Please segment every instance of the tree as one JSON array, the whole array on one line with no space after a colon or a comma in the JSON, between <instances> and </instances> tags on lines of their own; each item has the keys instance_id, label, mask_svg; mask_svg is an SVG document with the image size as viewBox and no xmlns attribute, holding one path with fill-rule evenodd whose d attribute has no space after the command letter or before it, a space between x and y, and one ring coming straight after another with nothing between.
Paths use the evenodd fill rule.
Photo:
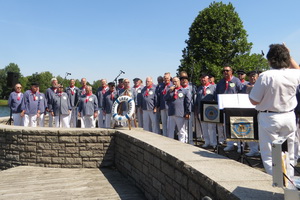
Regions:
<instances>
[{"instance_id":1,"label":"tree","mask_svg":"<svg viewBox=\"0 0 300 200\"><path fill-rule=\"evenodd\" d=\"M19 78L21 76L20 71L20 70L17 64L13 63L9 63L5 68L0 70L0 90L1 98L8 98L8 97L11 92L13 88L7 87L7 73L10 72L14 72L19 74Z\"/></svg>"},{"instance_id":2,"label":"tree","mask_svg":"<svg viewBox=\"0 0 300 200\"><path fill-rule=\"evenodd\" d=\"M28 89L30 88L30 84L34 83L38 83L39 84L40 92L44 93L48 87L49 88L51 85L51 79L53 78L53 74L48 71L44 72L38 73L37 72L28 77L28 81L27 88Z\"/></svg>"},{"instance_id":3,"label":"tree","mask_svg":"<svg viewBox=\"0 0 300 200\"><path fill-rule=\"evenodd\" d=\"M243 27L242 22L231 3L227 5L220 2L212 2L209 7L201 11L192 24L189 30L189 39L185 41L187 46L183 51L183 58L177 71L186 71L190 76L193 74L192 82L197 82L201 73L211 73L215 75L217 79L221 79L221 70L224 65L228 64L233 67L249 69L255 69L264 65L264 57L256 55L253 56L249 54L253 44L247 41L247 34ZM252 63L251 60L259 62L257 63ZM251 61L246 62L247 58ZM238 65L242 63L245 65Z\"/></svg>"}]
</instances>

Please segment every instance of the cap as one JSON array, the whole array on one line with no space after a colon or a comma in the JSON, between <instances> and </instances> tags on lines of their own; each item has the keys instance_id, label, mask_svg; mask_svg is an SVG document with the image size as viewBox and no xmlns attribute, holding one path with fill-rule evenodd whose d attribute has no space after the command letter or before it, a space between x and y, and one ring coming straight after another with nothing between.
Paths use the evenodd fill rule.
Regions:
<instances>
[{"instance_id":1,"label":"cap","mask_svg":"<svg viewBox=\"0 0 300 200\"><path fill-rule=\"evenodd\" d=\"M134 78L133 80L134 82L137 81L142 80L139 78Z\"/></svg>"},{"instance_id":2,"label":"cap","mask_svg":"<svg viewBox=\"0 0 300 200\"><path fill-rule=\"evenodd\" d=\"M122 78L118 79L118 82L123 82L124 80L125 79Z\"/></svg>"},{"instance_id":3,"label":"cap","mask_svg":"<svg viewBox=\"0 0 300 200\"><path fill-rule=\"evenodd\" d=\"M247 73L247 76L251 76L257 74L259 73L256 71L251 71Z\"/></svg>"},{"instance_id":4,"label":"cap","mask_svg":"<svg viewBox=\"0 0 300 200\"><path fill-rule=\"evenodd\" d=\"M181 75L180 80L187 79L188 81L188 76L182 76Z\"/></svg>"},{"instance_id":5,"label":"cap","mask_svg":"<svg viewBox=\"0 0 300 200\"><path fill-rule=\"evenodd\" d=\"M114 82L110 82L109 81L108 86L115 86L115 83Z\"/></svg>"},{"instance_id":6,"label":"cap","mask_svg":"<svg viewBox=\"0 0 300 200\"><path fill-rule=\"evenodd\" d=\"M39 86L39 84L35 82L31 83L31 86Z\"/></svg>"},{"instance_id":7,"label":"cap","mask_svg":"<svg viewBox=\"0 0 300 200\"><path fill-rule=\"evenodd\" d=\"M237 74L245 74L245 71L243 70L237 70Z\"/></svg>"}]
</instances>

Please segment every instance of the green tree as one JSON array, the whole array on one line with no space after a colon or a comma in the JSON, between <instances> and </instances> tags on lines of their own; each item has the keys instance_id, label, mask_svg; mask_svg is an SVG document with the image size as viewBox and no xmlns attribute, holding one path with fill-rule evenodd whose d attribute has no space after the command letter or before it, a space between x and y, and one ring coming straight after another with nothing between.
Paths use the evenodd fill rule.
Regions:
<instances>
[{"instance_id":1,"label":"green tree","mask_svg":"<svg viewBox=\"0 0 300 200\"><path fill-rule=\"evenodd\" d=\"M37 72L33 74L32 75L27 77L28 78L28 82L27 86L28 90L30 88L30 84L34 83L38 83L40 88L40 92L45 93L46 89L50 87L51 85L51 79L53 78L53 74L48 71L44 72L38 73Z\"/></svg>"},{"instance_id":2,"label":"green tree","mask_svg":"<svg viewBox=\"0 0 300 200\"><path fill-rule=\"evenodd\" d=\"M9 87L7 87L7 73L10 72L14 72L19 74L19 78L21 76L20 71L20 70L17 64L13 63L9 63L5 68L0 70L0 94L1 98L8 98L8 97L11 92L13 88Z\"/></svg>"},{"instance_id":3,"label":"green tree","mask_svg":"<svg viewBox=\"0 0 300 200\"><path fill-rule=\"evenodd\" d=\"M212 2L209 7L201 11L192 24L189 30L189 39L185 41L188 47L184 48L181 63L178 69L178 72L182 71L186 71L190 76L193 75L192 82L197 82L201 73L211 73L215 75L217 79L221 79L221 69L226 64L240 68L250 69L254 69L258 66L263 66L263 59L254 59L258 55L252 56L249 54L253 44L247 41L247 35L246 31L243 27L243 24L238 14L231 3L227 4L223 4L222 2ZM251 60L262 61L259 64L250 62ZM251 58L249 62L244 62L249 58ZM245 66L237 65L243 63Z\"/></svg>"}]
</instances>

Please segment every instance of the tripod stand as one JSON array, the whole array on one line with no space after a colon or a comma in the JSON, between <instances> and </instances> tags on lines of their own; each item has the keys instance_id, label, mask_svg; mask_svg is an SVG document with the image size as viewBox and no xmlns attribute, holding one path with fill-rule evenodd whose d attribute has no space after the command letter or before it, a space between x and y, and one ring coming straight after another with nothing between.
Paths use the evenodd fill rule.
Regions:
<instances>
[{"instance_id":1,"label":"tripod stand","mask_svg":"<svg viewBox=\"0 0 300 200\"><path fill-rule=\"evenodd\" d=\"M244 142L242 141L240 141L241 150L239 158L236 160L239 161L244 164L245 162L246 161L249 166L252 167L252 166L248 159L247 158L247 157L244 153Z\"/></svg>"},{"instance_id":2,"label":"tripod stand","mask_svg":"<svg viewBox=\"0 0 300 200\"><path fill-rule=\"evenodd\" d=\"M10 108L10 117L6 123L6 125L12 125L13 120L14 121L12 117L12 110Z\"/></svg>"}]
</instances>

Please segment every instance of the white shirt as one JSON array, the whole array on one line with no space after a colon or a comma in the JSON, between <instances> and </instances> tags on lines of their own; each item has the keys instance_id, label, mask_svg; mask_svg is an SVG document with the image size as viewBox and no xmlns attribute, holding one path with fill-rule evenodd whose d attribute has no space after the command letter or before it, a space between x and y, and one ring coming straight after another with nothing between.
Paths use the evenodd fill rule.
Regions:
<instances>
[{"instance_id":1,"label":"white shirt","mask_svg":"<svg viewBox=\"0 0 300 200\"><path fill-rule=\"evenodd\" d=\"M249 97L255 101L260 103L256 105L256 110L261 111L265 111L265 110L277 112L287 112L292 110L296 107L297 103L296 96L296 89L300 82L300 70L296 69L272 69L261 73L252 90Z\"/></svg>"}]
</instances>

